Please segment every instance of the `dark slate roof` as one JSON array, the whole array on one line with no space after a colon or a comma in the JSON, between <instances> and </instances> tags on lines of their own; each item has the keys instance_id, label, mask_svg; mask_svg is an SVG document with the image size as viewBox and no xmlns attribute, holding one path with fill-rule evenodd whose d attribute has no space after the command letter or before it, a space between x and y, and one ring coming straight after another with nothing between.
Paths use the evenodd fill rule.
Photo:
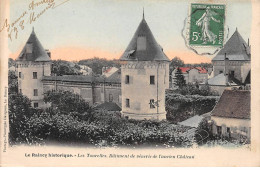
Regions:
<instances>
[{"instance_id":1,"label":"dark slate roof","mask_svg":"<svg viewBox=\"0 0 260 170\"><path fill-rule=\"evenodd\" d=\"M110 81L113 82L121 82L121 69L118 69L118 70L108 77L105 79Z\"/></svg>"},{"instance_id":2,"label":"dark slate roof","mask_svg":"<svg viewBox=\"0 0 260 170\"><path fill-rule=\"evenodd\" d=\"M59 81L70 82L89 83L93 82L102 83L106 82L107 83L121 83L121 79L117 79L113 77L110 78L110 77L104 79L104 77L94 77L91 75L64 75L62 76L44 76L42 80L45 81Z\"/></svg>"},{"instance_id":3,"label":"dark slate roof","mask_svg":"<svg viewBox=\"0 0 260 170\"><path fill-rule=\"evenodd\" d=\"M97 109L103 109L109 111L121 111L121 109L116 103L112 102L106 102L104 103L99 105L94 108Z\"/></svg>"},{"instance_id":4,"label":"dark slate roof","mask_svg":"<svg viewBox=\"0 0 260 170\"><path fill-rule=\"evenodd\" d=\"M250 91L242 90L225 90L219 100L212 112L212 116L222 117L229 118L248 119L250 119L250 104L251 96Z\"/></svg>"},{"instance_id":5,"label":"dark slate roof","mask_svg":"<svg viewBox=\"0 0 260 170\"><path fill-rule=\"evenodd\" d=\"M41 44L36 35L33 29L32 32L23 49L17 59L17 61L49 61L51 60L47 53ZM31 49L29 49L33 52L29 53L26 49L29 47L27 46L31 46Z\"/></svg>"},{"instance_id":6,"label":"dark slate roof","mask_svg":"<svg viewBox=\"0 0 260 170\"><path fill-rule=\"evenodd\" d=\"M223 61L225 58L225 53L226 55L226 56L230 61L235 60L240 60L244 61L251 60L251 55L250 48L243 38L242 37L237 30L234 33L224 46L212 60L213 61Z\"/></svg>"},{"instance_id":7,"label":"dark slate roof","mask_svg":"<svg viewBox=\"0 0 260 170\"><path fill-rule=\"evenodd\" d=\"M160 46L156 41L147 23L143 16L143 18L136 31L134 35L127 48L123 54L120 58L121 61L136 61L134 60L141 61L170 61L166 55L164 54L163 50ZM146 37L146 50L137 50L137 39L139 36Z\"/></svg>"}]
</instances>

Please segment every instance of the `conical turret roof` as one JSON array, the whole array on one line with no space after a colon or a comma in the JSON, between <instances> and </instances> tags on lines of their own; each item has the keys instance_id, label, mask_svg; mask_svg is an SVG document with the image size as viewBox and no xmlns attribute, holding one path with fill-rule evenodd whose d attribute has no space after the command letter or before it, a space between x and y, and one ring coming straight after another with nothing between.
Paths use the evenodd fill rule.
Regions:
<instances>
[{"instance_id":1,"label":"conical turret roof","mask_svg":"<svg viewBox=\"0 0 260 170\"><path fill-rule=\"evenodd\" d=\"M136 31L126 50L120 58L120 60L127 61L136 61L134 60L141 61L169 61L168 57L164 54L163 50L160 46L156 41L148 25L143 16L143 18ZM143 46L139 48L138 49L138 45ZM140 37L140 43L138 43L139 39Z\"/></svg>"},{"instance_id":2,"label":"conical turret roof","mask_svg":"<svg viewBox=\"0 0 260 170\"><path fill-rule=\"evenodd\" d=\"M24 47L17 59L17 61L49 61L51 60L49 56L41 44L36 35L33 29L31 34Z\"/></svg>"},{"instance_id":3,"label":"conical turret roof","mask_svg":"<svg viewBox=\"0 0 260 170\"><path fill-rule=\"evenodd\" d=\"M215 61L220 61L225 59L225 55L226 53L226 57L230 60L250 60L251 56L250 48L248 45L239 33L237 29L224 46L212 60Z\"/></svg>"}]
</instances>

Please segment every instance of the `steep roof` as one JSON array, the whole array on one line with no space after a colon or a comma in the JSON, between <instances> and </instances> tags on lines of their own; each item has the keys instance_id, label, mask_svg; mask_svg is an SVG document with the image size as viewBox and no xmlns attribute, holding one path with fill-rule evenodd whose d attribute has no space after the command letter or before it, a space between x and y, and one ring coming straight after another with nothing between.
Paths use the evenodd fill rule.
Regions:
<instances>
[{"instance_id":1,"label":"steep roof","mask_svg":"<svg viewBox=\"0 0 260 170\"><path fill-rule=\"evenodd\" d=\"M133 37L128 46L123 54L120 58L120 60L125 61L170 61L166 55L164 54L163 50L160 46L156 41L147 23L143 16L143 18L136 31ZM137 42L139 37L142 37L143 39L141 43L144 43L145 49L138 49L137 45L138 43Z\"/></svg>"},{"instance_id":2,"label":"steep roof","mask_svg":"<svg viewBox=\"0 0 260 170\"><path fill-rule=\"evenodd\" d=\"M212 60L213 61L222 61L225 59L225 55L226 53L226 57L230 60L238 60L242 61L247 60L251 60L251 55L250 48L243 38L242 37L237 30L234 33L224 46Z\"/></svg>"},{"instance_id":3,"label":"steep roof","mask_svg":"<svg viewBox=\"0 0 260 170\"><path fill-rule=\"evenodd\" d=\"M225 90L219 100L212 112L212 116L222 117L231 118L246 119L250 119L250 106L251 96L250 91L242 90Z\"/></svg>"},{"instance_id":4,"label":"steep roof","mask_svg":"<svg viewBox=\"0 0 260 170\"><path fill-rule=\"evenodd\" d=\"M36 35L33 29L31 34L24 47L17 59L17 61L49 61L51 60L49 56L41 44Z\"/></svg>"}]
</instances>

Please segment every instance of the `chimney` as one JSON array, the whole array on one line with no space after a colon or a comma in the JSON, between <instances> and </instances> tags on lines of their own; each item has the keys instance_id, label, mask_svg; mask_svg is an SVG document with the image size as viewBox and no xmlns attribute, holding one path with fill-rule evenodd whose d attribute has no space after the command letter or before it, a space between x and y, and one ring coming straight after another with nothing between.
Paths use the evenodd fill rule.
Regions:
<instances>
[{"instance_id":1,"label":"chimney","mask_svg":"<svg viewBox=\"0 0 260 170\"><path fill-rule=\"evenodd\" d=\"M226 86L228 83L228 74L227 63L229 59L226 57L226 53L225 52L224 65L224 70L225 82Z\"/></svg>"},{"instance_id":2,"label":"chimney","mask_svg":"<svg viewBox=\"0 0 260 170\"><path fill-rule=\"evenodd\" d=\"M46 52L51 59L51 52L47 49L45 49Z\"/></svg>"}]
</instances>

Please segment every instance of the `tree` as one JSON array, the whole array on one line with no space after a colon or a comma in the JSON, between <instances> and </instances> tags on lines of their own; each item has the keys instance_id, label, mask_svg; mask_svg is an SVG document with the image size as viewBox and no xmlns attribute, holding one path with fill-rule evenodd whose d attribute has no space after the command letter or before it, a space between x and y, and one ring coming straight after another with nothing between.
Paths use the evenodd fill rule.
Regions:
<instances>
[{"instance_id":1,"label":"tree","mask_svg":"<svg viewBox=\"0 0 260 170\"><path fill-rule=\"evenodd\" d=\"M203 118L196 130L195 137L195 139L198 145L202 145L208 141L214 139L212 131L210 127L210 123L209 125L207 118Z\"/></svg>"},{"instance_id":2,"label":"tree","mask_svg":"<svg viewBox=\"0 0 260 170\"><path fill-rule=\"evenodd\" d=\"M95 57L93 58L84 60L80 60L78 63L81 65L85 65L91 68L92 68L93 73L98 74L102 74L102 68L105 67L115 67L119 68L120 66L120 62L119 64L118 60L108 60L104 58L101 58Z\"/></svg>"},{"instance_id":3,"label":"tree","mask_svg":"<svg viewBox=\"0 0 260 170\"><path fill-rule=\"evenodd\" d=\"M182 73L180 69L181 68L177 68L177 70L175 74L175 83L174 81L175 86L179 86L177 87L182 88L186 85L186 82Z\"/></svg>"},{"instance_id":4,"label":"tree","mask_svg":"<svg viewBox=\"0 0 260 170\"><path fill-rule=\"evenodd\" d=\"M9 67L15 66L16 63L15 60L14 60L11 58L9 58L8 61L8 68L11 68Z\"/></svg>"},{"instance_id":5,"label":"tree","mask_svg":"<svg viewBox=\"0 0 260 170\"><path fill-rule=\"evenodd\" d=\"M49 91L44 94L44 102L48 102L51 103L51 108L49 108L55 112L53 113L69 114L67 113L75 112L83 114L81 113L87 112L90 110L90 106L89 105L80 95L72 93L73 92L67 91Z\"/></svg>"},{"instance_id":6,"label":"tree","mask_svg":"<svg viewBox=\"0 0 260 170\"><path fill-rule=\"evenodd\" d=\"M171 61L170 65L171 71L175 69L176 67L180 67L184 66L184 61L182 60L178 57L174 57Z\"/></svg>"},{"instance_id":7,"label":"tree","mask_svg":"<svg viewBox=\"0 0 260 170\"><path fill-rule=\"evenodd\" d=\"M31 106L31 101L25 96L19 93L13 93L8 95L8 104L9 122L9 126L10 132L9 139L11 143L27 142L28 138L28 134L24 131L28 128L27 123L28 119L29 119L33 112L33 108Z\"/></svg>"},{"instance_id":8,"label":"tree","mask_svg":"<svg viewBox=\"0 0 260 170\"><path fill-rule=\"evenodd\" d=\"M53 60L52 62L52 66L51 71L52 73L58 75L56 76L69 75L79 75L83 73L80 73L80 67L73 63L67 61L61 60Z\"/></svg>"},{"instance_id":9,"label":"tree","mask_svg":"<svg viewBox=\"0 0 260 170\"><path fill-rule=\"evenodd\" d=\"M9 95L11 93L18 93L18 83L17 76L16 76L14 71L10 71L9 69L8 76L8 91Z\"/></svg>"}]
</instances>

